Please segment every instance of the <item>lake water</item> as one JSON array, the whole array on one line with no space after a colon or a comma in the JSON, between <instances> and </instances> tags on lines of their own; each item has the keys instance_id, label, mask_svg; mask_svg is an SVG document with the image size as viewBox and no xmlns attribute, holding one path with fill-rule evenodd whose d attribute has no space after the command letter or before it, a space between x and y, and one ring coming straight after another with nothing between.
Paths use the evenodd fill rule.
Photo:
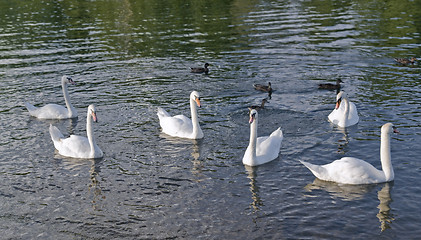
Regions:
<instances>
[{"instance_id":1,"label":"lake water","mask_svg":"<svg viewBox=\"0 0 421 240\"><path fill-rule=\"evenodd\" d=\"M0 1L0 8L0 231L3 239L314 239L416 239L421 235L421 146L420 65L404 66L395 64L394 57L421 57L421 4L417 1L316 1L197 1L64 1ZM391 143L395 180L384 184L351 186L319 181L298 160L324 165L345 155L364 159L379 169L380 126L391 121L401 132L393 136ZM243 166L242 158L249 141L248 106L259 104L267 95L253 89L252 84L271 82L275 92L260 114L258 135L267 135L280 126L284 136L279 158L267 164L252 168ZM71 134L85 135L87 107L90 103L96 105L99 122L94 125L96 141L106 155L100 160L81 160L63 157L55 152L48 130L51 122L67 136ZM199 141L173 138L161 133L156 111L160 105L171 114L190 115L188 97L192 90L200 91L202 104L198 115L205 137ZM69 87L71 101L80 114L77 120L46 121L30 117L23 104L27 101L39 106L49 103L64 104L59 80L66 73L78 83ZM344 81L343 88L360 112L360 123L344 130L332 126L326 118L335 106L335 91L318 90L318 83L333 82L339 77ZM211 64L209 74L191 74L190 66L201 66L206 62Z\"/></svg>"}]
</instances>

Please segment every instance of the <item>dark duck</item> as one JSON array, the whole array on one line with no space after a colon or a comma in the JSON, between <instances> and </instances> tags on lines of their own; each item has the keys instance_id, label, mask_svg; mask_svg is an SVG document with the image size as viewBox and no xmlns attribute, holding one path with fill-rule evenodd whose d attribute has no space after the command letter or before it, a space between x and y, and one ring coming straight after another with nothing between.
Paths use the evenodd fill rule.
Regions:
<instances>
[{"instance_id":1,"label":"dark duck","mask_svg":"<svg viewBox=\"0 0 421 240\"><path fill-rule=\"evenodd\" d=\"M335 90L339 90L341 87L340 83L344 83L343 82L341 79L337 79L336 82L336 84L329 83L319 84L318 88L321 89Z\"/></svg>"},{"instance_id":2,"label":"dark duck","mask_svg":"<svg viewBox=\"0 0 421 240\"><path fill-rule=\"evenodd\" d=\"M416 62L414 61L419 61L414 57L409 58L411 59L403 58L394 58L395 61L400 64L404 65L408 65L410 64L412 65Z\"/></svg>"},{"instance_id":3,"label":"dark duck","mask_svg":"<svg viewBox=\"0 0 421 240\"><path fill-rule=\"evenodd\" d=\"M208 67L209 65L210 64L206 63L205 62L204 67L191 67L191 72L194 73L208 73L209 71Z\"/></svg>"},{"instance_id":4,"label":"dark duck","mask_svg":"<svg viewBox=\"0 0 421 240\"><path fill-rule=\"evenodd\" d=\"M258 105L253 105L249 107L250 112L252 109L260 110L264 108L265 103L269 102L268 101L266 98L264 99L263 99L260 106Z\"/></svg>"}]
</instances>

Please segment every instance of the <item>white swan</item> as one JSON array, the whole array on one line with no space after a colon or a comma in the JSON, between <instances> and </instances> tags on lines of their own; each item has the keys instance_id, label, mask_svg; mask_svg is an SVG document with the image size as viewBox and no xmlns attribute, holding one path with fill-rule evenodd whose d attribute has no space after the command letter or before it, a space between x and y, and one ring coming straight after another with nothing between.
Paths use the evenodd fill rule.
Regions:
<instances>
[{"instance_id":1,"label":"white swan","mask_svg":"<svg viewBox=\"0 0 421 240\"><path fill-rule=\"evenodd\" d=\"M367 162L356 158L348 157L344 157L329 164L323 165L316 165L301 161L300 162L306 166L316 177L322 180L346 184L367 184L387 182L394 180L394 173L391 161L390 140L390 135L392 132L398 132L392 123L385 123L381 129L381 138L380 155L382 170L377 169Z\"/></svg>"},{"instance_id":2,"label":"white swan","mask_svg":"<svg viewBox=\"0 0 421 240\"><path fill-rule=\"evenodd\" d=\"M358 113L355 104L349 101L345 92L342 91L337 94L336 101L336 105L334 110L329 114L328 119L334 124L340 127L346 127L354 125L358 123L359 119Z\"/></svg>"},{"instance_id":3,"label":"white swan","mask_svg":"<svg viewBox=\"0 0 421 240\"><path fill-rule=\"evenodd\" d=\"M76 84L71 78L67 76L63 76L61 79L63 93L66 105L66 108L60 105L54 104L48 104L40 108L36 107L31 104L26 102L25 105L30 114L35 117L42 119L62 119L75 118L78 116L76 110L70 102L69 94L67 88L67 84Z\"/></svg>"},{"instance_id":4,"label":"white swan","mask_svg":"<svg viewBox=\"0 0 421 240\"><path fill-rule=\"evenodd\" d=\"M82 136L72 135L66 139L58 128L50 124L50 134L55 147L61 155L69 157L78 158L99 158L103 157L103 153L101 149L97 145L94 138L93 133L92 124L92 120L97 123L96 110L94 105L89 105L87 115L87 123L86 128L87 134L87 138Z\"/></svg>"},{"instance_id":5,"label":"white swan","mask_svg":"<svg viewBox=\"0 0 421 240\"><path fill-rule=\"evenodd\" d=\"M192 139L201 139L204 135L200 127L197 112L197 106L201 108L199 92L193 91L190 95L190 99L191 119L190 119L183 115L178 115L171 117L168 112L163 109L159 107L158 110L158 115L161 127L163 132L171 136Z\"/></svg>"},{"instance_id":6,"label":"white swan","mask_svg":"<svg viewBox=\"0 0 421 240\"><path fill-rule=\"evenodd\" d=\"M245 153L243 157L243 164L250 166L255 166L263 164L278 158L280 149L283 138L283 134L280 128L272 132L270 136L258 137L257 139L257 135L258 113L254 109L250 111L250 121L249 119L250 127L250 139L249 144Z\"/></svg>"}]
</instances>

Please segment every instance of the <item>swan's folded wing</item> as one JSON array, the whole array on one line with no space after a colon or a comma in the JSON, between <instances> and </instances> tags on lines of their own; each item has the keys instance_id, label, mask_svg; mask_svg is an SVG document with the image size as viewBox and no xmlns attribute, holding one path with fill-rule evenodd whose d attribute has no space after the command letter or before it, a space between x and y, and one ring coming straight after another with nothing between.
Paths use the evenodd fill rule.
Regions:
<instances>
[{"instance_id":1,"label":"swan's folded wing","mask_svg":"<svg viewBox=\"0 0 421 240\"><path fill-rule=\"evenodd\" d=\"M60 154L66 156L81 158L87 157L86 154L90 152L90 147L88 139L85 137L74 135L69 136L71 137L62 140L60 145L59 148L56 147Z\"/></svg>"},{"instance_id":2,"label":"swan's folded wing","mask_svg":"<svg viewBox=\"0 0 421 240\"><path fill-rule=\"evenodd\" d=\"M60 105L54 104L48 104L42 107L38 108L37 107L34 111L30 111L31 115L41 119L61 119L68 118L68 109Z\"/></svg>"},{"instance_id":3,"label":"swan's folded wing","mask_svg":"<svg viewBox=\"0 0 421 240\"><path fill-rule=\"evenodd\" d=\"M280 149L283 138L283 134L281 129L279 128L273 132L270 136L266 136L257 138L257 144L256 155L259 156L264 155L268 155L268 157L272 159L277 157L279 154Z\"/></svg>"},{"instance_id":4,"label":"swan's folded wing","mask_svg":"<svg viewBox=\"0 0 421 240\"><path fill-rule=\"evenodd\" d=\"M165 117L160 120L160 124L163 130L163 132L172 136L186 137L192 134L193 128L192 122L190 119L183 115L176 115L178 116L170 117Z\"/></svg>"}]
</instances>

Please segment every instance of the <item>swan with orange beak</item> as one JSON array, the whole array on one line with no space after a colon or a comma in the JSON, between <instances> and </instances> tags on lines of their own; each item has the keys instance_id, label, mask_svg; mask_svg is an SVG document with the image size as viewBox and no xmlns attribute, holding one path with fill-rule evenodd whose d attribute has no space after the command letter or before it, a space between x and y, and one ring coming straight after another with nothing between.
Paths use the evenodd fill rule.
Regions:
<instances>
[{"instance_id":1,"label":"swan with orange beak","mask_svg":"<svg viewBox=\"0 0 421 240\"><path fill-rule=\"evenodd\" d=\"M329 114L328 119L334 124L342 128L351 126L357 124L359 120L358 112L356 107L354 103L348 100L347 94L343 91L341 91L337 94L336 101L336 105L334 110Z\"/></svg>"},{"instance_id":2,"label":"swan with orange beak","mask_svg":"<svg viewBox=\"0 0 421 240\"><path fill-rule=\"evenodd\" d=\"M193 91L190 95L190 99L191 119L183 115L172 116L162 108L158 107L158 116L163 133L175 137L185 138L192 139L200 139L204 137L204 135L200 127L199 122L197 111L197 107L201 108L200 96L197 91Z\"/></svg>"}]
</instances>

